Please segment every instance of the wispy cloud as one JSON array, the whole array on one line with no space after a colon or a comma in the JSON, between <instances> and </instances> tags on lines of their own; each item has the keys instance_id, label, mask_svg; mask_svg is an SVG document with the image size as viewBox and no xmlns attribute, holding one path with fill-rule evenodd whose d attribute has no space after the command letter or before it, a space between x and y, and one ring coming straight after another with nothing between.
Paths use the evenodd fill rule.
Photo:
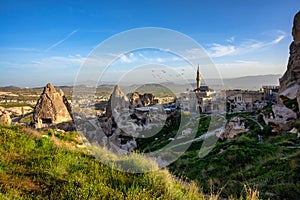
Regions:
<instances>
[{"instance_id":1,"label":"wispy cloud","mask_svg":"<svg viewBox=\"0 0 300 200\"><path fill-rule=\"evenodd\" d=\"M277 44L278 43L286 37L286 35L281 35L279 36L270 43L274 44Z\"/></svg>"},{"instance_id":2,"label":"wispy cloud","mask_svg":"<svg viewBox=\"0 0 300 200\"><path fill-rule=\"evenodd\" d=\"M226 40L226 41L231 43L235 41L235 37L231 37Z\"/></svg>"},{"instance_id":3,"label":"wispy cloud","mask_svg":"<svg viewBox=\"0 0 300 200\"><path fill-rule=\"evenodd\" d=\"M37 52L40 50L36 48L26 47L0 47L0 50L9 51L16 51L31 52Z\"/></svg>"},{"instance_id":4,"label":"wispy cloud","mask_svg":"<svg viewBox=\"0 0 300 200\"><path fill-rule=\"evenodd\" d=\"M233 54L237 52L237 47L236 47L232 45L223 45L215 43L213 44L211 44L208 52L210 57L220 57Z\"/></svg>"},{"instance_id":5,"label":"wispy cloud","mask_svg":"<svg viewBox=\"0 0 300 200\"><path fill-rule=\"evenodd\" d=\"M67 36L55 43L50 46L45 50L46 52L53 48L54 48L59 45L61 44L69 38L74 34L79 31L79 29L75 29L77 30L74 30L67 35Z\"/></svg>"},{"instance_id":6,"label":"wispy cloud","mask_svg":"<svg viewBox=\"0 0 300 200\"><path fill-rule=\"evenodd\" d=\"M232 37L227 40L225 40L231 44L220 44L216 43L210 44L209 43L207 51L210 57L219 57L228 56L239 55L263 49L268 48L279 43L287 36L285 32L281 31L276 31L277 35L276 38L268 41L263 41L251 39L245 40L242 42L238 44L233 44L236 40Z\"/></svg>"},{"instance_id":7,"label":"wispy cloud","mask_svg":"<svg viewBox=\"0 0 300 200\"><path fill-rule=\"evenodd\" d=\"M120 57L121 62L124 63L131 63L137 60L136 56L132 53L127 54L129 55L122 54Z\"/></svg>"},{"instance_id":8,"label":"wispy cloud","mask_svg":"<svg viewBox=\"0 0 300 200\"><path fill-rule=\"evenodd\" d=\"M123 54L120 56L119 57L121 62L124 63L133 63L133 62L149 64L147 63L163 63L177 61L181 59L173 55L170 55L166 53L160 53L147 55L143 53L139 52L132 53L132 52L128 54Z\"/></svg>"},{"instance_id":9,"label":"wispy cloud","mask_svg":"<svg viewBox=\"0 0 300 200\"><path fill-rule=\"evenodd\" d=\"M79 68L86 60L86 58L82 57L74 56L70 56L63 57L65 56L51 56L33 60L29 62L23 63L19 63L4 61L0 61L0 66L1 66L13 69L40 69L38 70L45 69L62 69L71 67L74 68Z\"/></svg>"}]
</instances>

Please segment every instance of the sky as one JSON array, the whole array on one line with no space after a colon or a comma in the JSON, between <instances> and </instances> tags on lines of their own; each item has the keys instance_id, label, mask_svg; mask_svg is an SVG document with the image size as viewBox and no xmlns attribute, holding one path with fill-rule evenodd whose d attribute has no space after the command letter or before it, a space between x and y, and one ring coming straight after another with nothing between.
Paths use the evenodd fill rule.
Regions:
<instances>
[{"instance_id":1,"label":"sky","mask_svg":"<svg viewBox=\"0 0 300 200\"><path fill-rule=\"evenodd\" d=\"M174 67L177 75L185 73L184 79L195 78L194 70L196 66L181 58L182 55L189 61L194 59L194 55L201 57L204 53L211 61L218 72L217 77L228 78L254 75L277 74L283 74L286 69L289 53L289 46L292 41L291 33L293 17L300 9L300 0L294 0L285 1L279 0L191 0L187 1L169 0L142 1L138 0L110 1L29 1L0 0L0 86L14 85L21 87L31 87L42 86L49 82L58 85L72 85L80 77L84 79L93 81L101 79L103 82L116 79L120 80L120 77L136 77L140 82L147 73L151 64L155 65L159 69L162 65L166 69ZM138 41L152 40L152 31L131 37L125 37L128 31L134 33L144 27L156 27L162 31L167 30L172 35L183 35L198 44L200 48L189 48L185 47L177 51L180 55L174 55L174 51L167 51L167 45L162 49L132 49L126 52L118 51ZM83 75L82 69L88 64L87 60L97 54L95 52L103 51L103 44L109 44L115 36L118 40L113 47L115 51L107 51L111 58L115 58L114 62L99 63L105 58L98 57L94 68L89 68L89 73ZM163 34L154 36L169 45L171 50L181 45L180 41L171 36L169 43ZM127 76L133 69L142 68L147 64L147 69L143 74L131 76ZM108 68L101 78L92 77L95 67L97 72ZM216 78L208 73L206 78ZM197 63L205 68L206 63ZM110 63L111 67L107 67L107 63ZM192 64L194 68L187 68Z\"/></svg>"}]
</instances>

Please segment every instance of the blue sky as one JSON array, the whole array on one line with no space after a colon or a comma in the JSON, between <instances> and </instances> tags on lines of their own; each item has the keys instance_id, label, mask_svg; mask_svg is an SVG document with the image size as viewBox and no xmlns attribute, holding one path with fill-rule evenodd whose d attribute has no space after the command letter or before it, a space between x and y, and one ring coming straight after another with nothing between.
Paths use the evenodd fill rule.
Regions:
<instances>
[{"instance_id":1,"label":"blue sky","mask_svg":"<svg viewBox=\"0 0 300 200\"><path fill-rule=\"evenodd\" d=\"M59 85L73 83L81 66L94 48L105 40L121 32L136 28L149 27L161 27L177 31L190 37L201 45L210 57L223 78L265 74L281 74L285 71L288 57L289 45L292 41L291 32L293 16L300 10L300 2L296 0L283 1L275 0L235 0L173 1L169 0L161 1L157 0L151 1L40 1L2 1L0 3L0 85L33 86L41 86L49 82ZM118 64L126 70L126 64L139 58L132 54L128 54L120 57ZM148 53L148 60L155 59L159 61L161 55Z\"/></svg>"}]
</instances>

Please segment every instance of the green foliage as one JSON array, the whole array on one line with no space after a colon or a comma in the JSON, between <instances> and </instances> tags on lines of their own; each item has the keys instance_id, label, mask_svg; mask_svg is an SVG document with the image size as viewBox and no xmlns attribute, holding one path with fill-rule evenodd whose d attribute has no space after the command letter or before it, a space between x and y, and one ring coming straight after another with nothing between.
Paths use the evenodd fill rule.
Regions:
<instances>
[{"instance_id":1,"label":"green foliage","mask_svg":"<svg viewBox=\"0 0 300 200\"><path fill-rule=\"evenodd\" d=\"M58 138L63 141L72 142L76 143L77 144L81 143L78 138L78 133L75 131L70 131L66 132L62 130L54 130L50 128L45 132L43 132L43 134L54 137Z\"/></svg>"},{"instance_id":2,"label":"green foliage","mask_svg":"<svg viewBox=\"0 0 300 200\"><path fill-rule=\"evenodd\" d=\"M225 197L254 199L259 191L263 198L280 199L294 199L300 192L299 186L300 182L299 173L299 162L296 155L300 155L300 139L297 139L296 134L288 134L276 135L272 132L272 128L264 124L263 119L259 117L258 121L263 127L262 131L254 119L261 112L244 112L232 114L226 116L228 120L236 116L245 118L245 126L250 130L231 140L223 141L218 141L211 152L206 156L200 159L199 154L203 141L199 141L193 142L186 152L176 161L169 166L170 171L179 177L183 176L196 181L202 187L205 193L213 193ZM176 134L178 130L177 126L173 126L167 127L153 137L145 139L137 140L140 147L140 151L153 151L162 148L170 142L168 138ZM197 137L205 133L210 125L210 117L201 117L196 136ZM262 142L258 142L258 134L262 136ZM289 195L289 190L294 192ZM249 188L257 188L255 191ZM176 148L171 149L176 152ZM250 192L254 197L252 198Z\"/></svg>"},{"instance_id":3,"label":"green foliage","mask_svg":"<svg viewBox=\"0 0 300 200\"><path fill-rule=\"evenodd\" d=\"M174 180L167 170L158 170L142 174L134 174L118 171L117 162L126 162L126 160L115 160L117 166L113 167L108 167L86 153L82 150L71 150L66 147L67 143L55 136L56 132L50 128L47 132L39 133L22 129L21 127L0 125L0 199L204 199L204 196L198 192L198 188L195 184L183 185L178 181ZM139 164L148 162L145 157L137 156L132 157L128 157L127 162ZM104 149L102 149L103 154L110 154ZM60 142L59 148L53 141ZM66 132L66 134L74 134Z\"/></svg>"},{"instance_id":4,"label":"green foliage","mask_svg":"<svg viewBox=\"0 0 300 200\"><path fill-rule=\"evenodd\" d=\"M284 100L284 105L289 108L296 112L299 111L297 99L296 98L291 100L290 99L285 101Z\"/></svg>"},{"instance_id":5,"label":"green foliage","mask_svg":"<svg viewBox=\"0 0 300 200\"><path fill-rule=\"evenodd\" d=\"M6 108L17 107L21 107L28 106L32 107L32 106L26 103L1 103L0 106Z\"/></svg>"},{"instance_id":6,"label":"green foliage","mask_svg":"<svg viewBox=\"0 0 300 200\"><path fill-rule=\"evenodd\" d=\"M294 127L295 125L295 129L296 127L299 131L300 129L300 119L297 119L295 122Z\"/></svg>"},{"instance_id":7,"label":"green foliage","mask_svg":"<svg viewBox=\"0 0 300 200\"><path fill-rule=\"evenodd\" d=\"M300 178L299 174L300 158L300 139L298 139L296 134L289 134L275 135L271 132L272 128L262 123L264 129L261 131L259 127L251 118L255 113L240 113L227 115L228 120L236 115L246 119L246 126L251 130L231 140L222 141L218 141L211 152L207 156L200 158L198 154L202 144L202 141L194 142L184 154L168 168L178 176L186 176L190 179L195 180L203 189L205 193L213 192L225 197L244 198L248 198L249 190L245 194L245 184L250 186L250 188L257 188L260 194L263 199L297 199L300 194ZM258 142L257 133L263 136L263 142ZM199 129L208 122L200 121ZM258 191L252 191L254 195Z\"/></svg>"},{"instance_id":8,"label":"green foliage","mask_svg":"<svg viewBox=\"0 0 300 200\"><path fill-rule=\"evenodd\" d=\"M28 115L24 117L20 120L21 123L30 124L32 122L34 122L33 118L33 114L29 114L31 115Z\"/></svg>"}]
</instances>

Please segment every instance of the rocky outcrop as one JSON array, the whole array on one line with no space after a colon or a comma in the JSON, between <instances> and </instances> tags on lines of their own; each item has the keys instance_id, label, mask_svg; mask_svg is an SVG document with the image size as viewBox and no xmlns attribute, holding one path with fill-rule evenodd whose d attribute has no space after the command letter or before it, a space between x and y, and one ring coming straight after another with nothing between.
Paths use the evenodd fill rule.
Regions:
<instances>
[{"instance_id":1,"label":"rocky outcrop","mask_svg":"<svg viewBox=\"0 0 300 200\"><path fill-rule=\"evenodd\" d=\"M292 35L293 35L293 41L290 46L290 54L286 72L285 73L280 79L280 86L279 90L280 100L281 103L289 99L295 99L299 93L300 77L300 12L299 12L295 15L294 19Z\"/></svg>"},{"instance_id":2,"label":"rocky outcrop","mask_svg":"<svg viewBox=\"0 0 300 200\"><path fill-rule=\"evenodd\" d=\"M139 121L140 121L136 115L134 115L136 108L150 105L154 103L154 95L146 93L147 94L141 95L136 92L129 94L126 97L118 85L116 85L109 99L108 103L106 107L106 112L105 116L99 116L98 122L102 133L106 136L100 143L108 147L112 151L121 154L134 150L137 146L135 139L143 130L150 127L143 126Z\"/></svg>"},{"instance_id":3,"label":"rocky outcrop","mask_svg":"<svg viewBox=\"0 0 300 200\"><path fill-rule=\"evenodd\" d=\"M271 126L273 129L273 131L278 133L286 131L290 131L294 126L294 124L297 118L297 114L295 112L283 105L273 105L272 108L273 113L268 116L264 116L264 120L266 124Z\"/></svg>"},{"instance_id":4,"label":"rocky outcrop","mask_svg":"<svg viewBox=\"0 0 300 200\"><path fill-rule=\"evenodd\" d=\"M1 110L3 111L0 111L0 123L2 123L10 125L12 124L12 120L10 116L9 112L5 111Z\"/></svg>"},{"instance_id":5,"label":"rocky outcrop","mask_svg":"<svg viewBox=\"0 0 300 200\"><path fill-rule=\"evenodd\" d=\"M300 43L300 11L295 15L293 24L292 33L293 39L295 43Z\"/></svg>"},{"instance_id":6,"label":"rocky outcrop","mask_svg":"<svg viewBox=\"0 0 300 200\"><path fill-rule=\"evenodd\" d=\"M245 127L245 119L241 117L234 117L226 124L224 132L220 135L220 139L224 140L227 139L232 139L237 135L241 133L249 131L250 130Z\"/></svg>"},{"instance_id":7,"label":"rocky outcrop","mask_svg":"<svg viewBox=\"0 0 300 200\"><path fill-rule=\"evenodd\" d=\"M39 129L42 128L52 127L56 127L63 130L74 130L72 115L71 114L71 107L66 98L62 90L61 89L58 93L52 84L48 83L44 89L35 107L34 111L33 116L35 127Z\"/></svg>"},{"instance_id":8,"label":"rocky outcrop","mask_svg":"<svg viewBox=\"0 0 300 200\"><path fill-rule=\"evenodd\" d=\"M283 76L279 80L280 84L279 91L279 105L272 105L272 114L266 115L264 117L264 121L269 125L273 127L273 131L278 133L291 130L294 126L294 124L297 118L297 114L292 110L288 108L284 105L286 101L291 100L295 100L296 98L298 104L298 108L300 108L300 11L294 17L293 27L292 31L293 41L290 46L290 54L288 62L287 69Z\"/></svg>"},{"instance_id":9,"label":"rocky outcrop","mask_svg":"<svg viewBox=\"0 0 300 200\"><path fill-rule=\"evenodd\" d=\"M130 109L134 109L139 107L148 106L154 103L154 95L150 93L140 94L137 92L135 92L128 95L129 101L129 107Z\"/></svg>"},{"instance_id":10,"label":"rocky outcrop","mask_svg":"<svg viewBox=\"0 0 300 200\"><path fill-rule=\"evenodd\" d=\"M128 100L127 98L121 90L118 84L114 88L113 92L110 97L106 108L106 117L112 117L113 111L113 109L117 109L117 110L128 107Z\"/></svg>"}]
</instances>

